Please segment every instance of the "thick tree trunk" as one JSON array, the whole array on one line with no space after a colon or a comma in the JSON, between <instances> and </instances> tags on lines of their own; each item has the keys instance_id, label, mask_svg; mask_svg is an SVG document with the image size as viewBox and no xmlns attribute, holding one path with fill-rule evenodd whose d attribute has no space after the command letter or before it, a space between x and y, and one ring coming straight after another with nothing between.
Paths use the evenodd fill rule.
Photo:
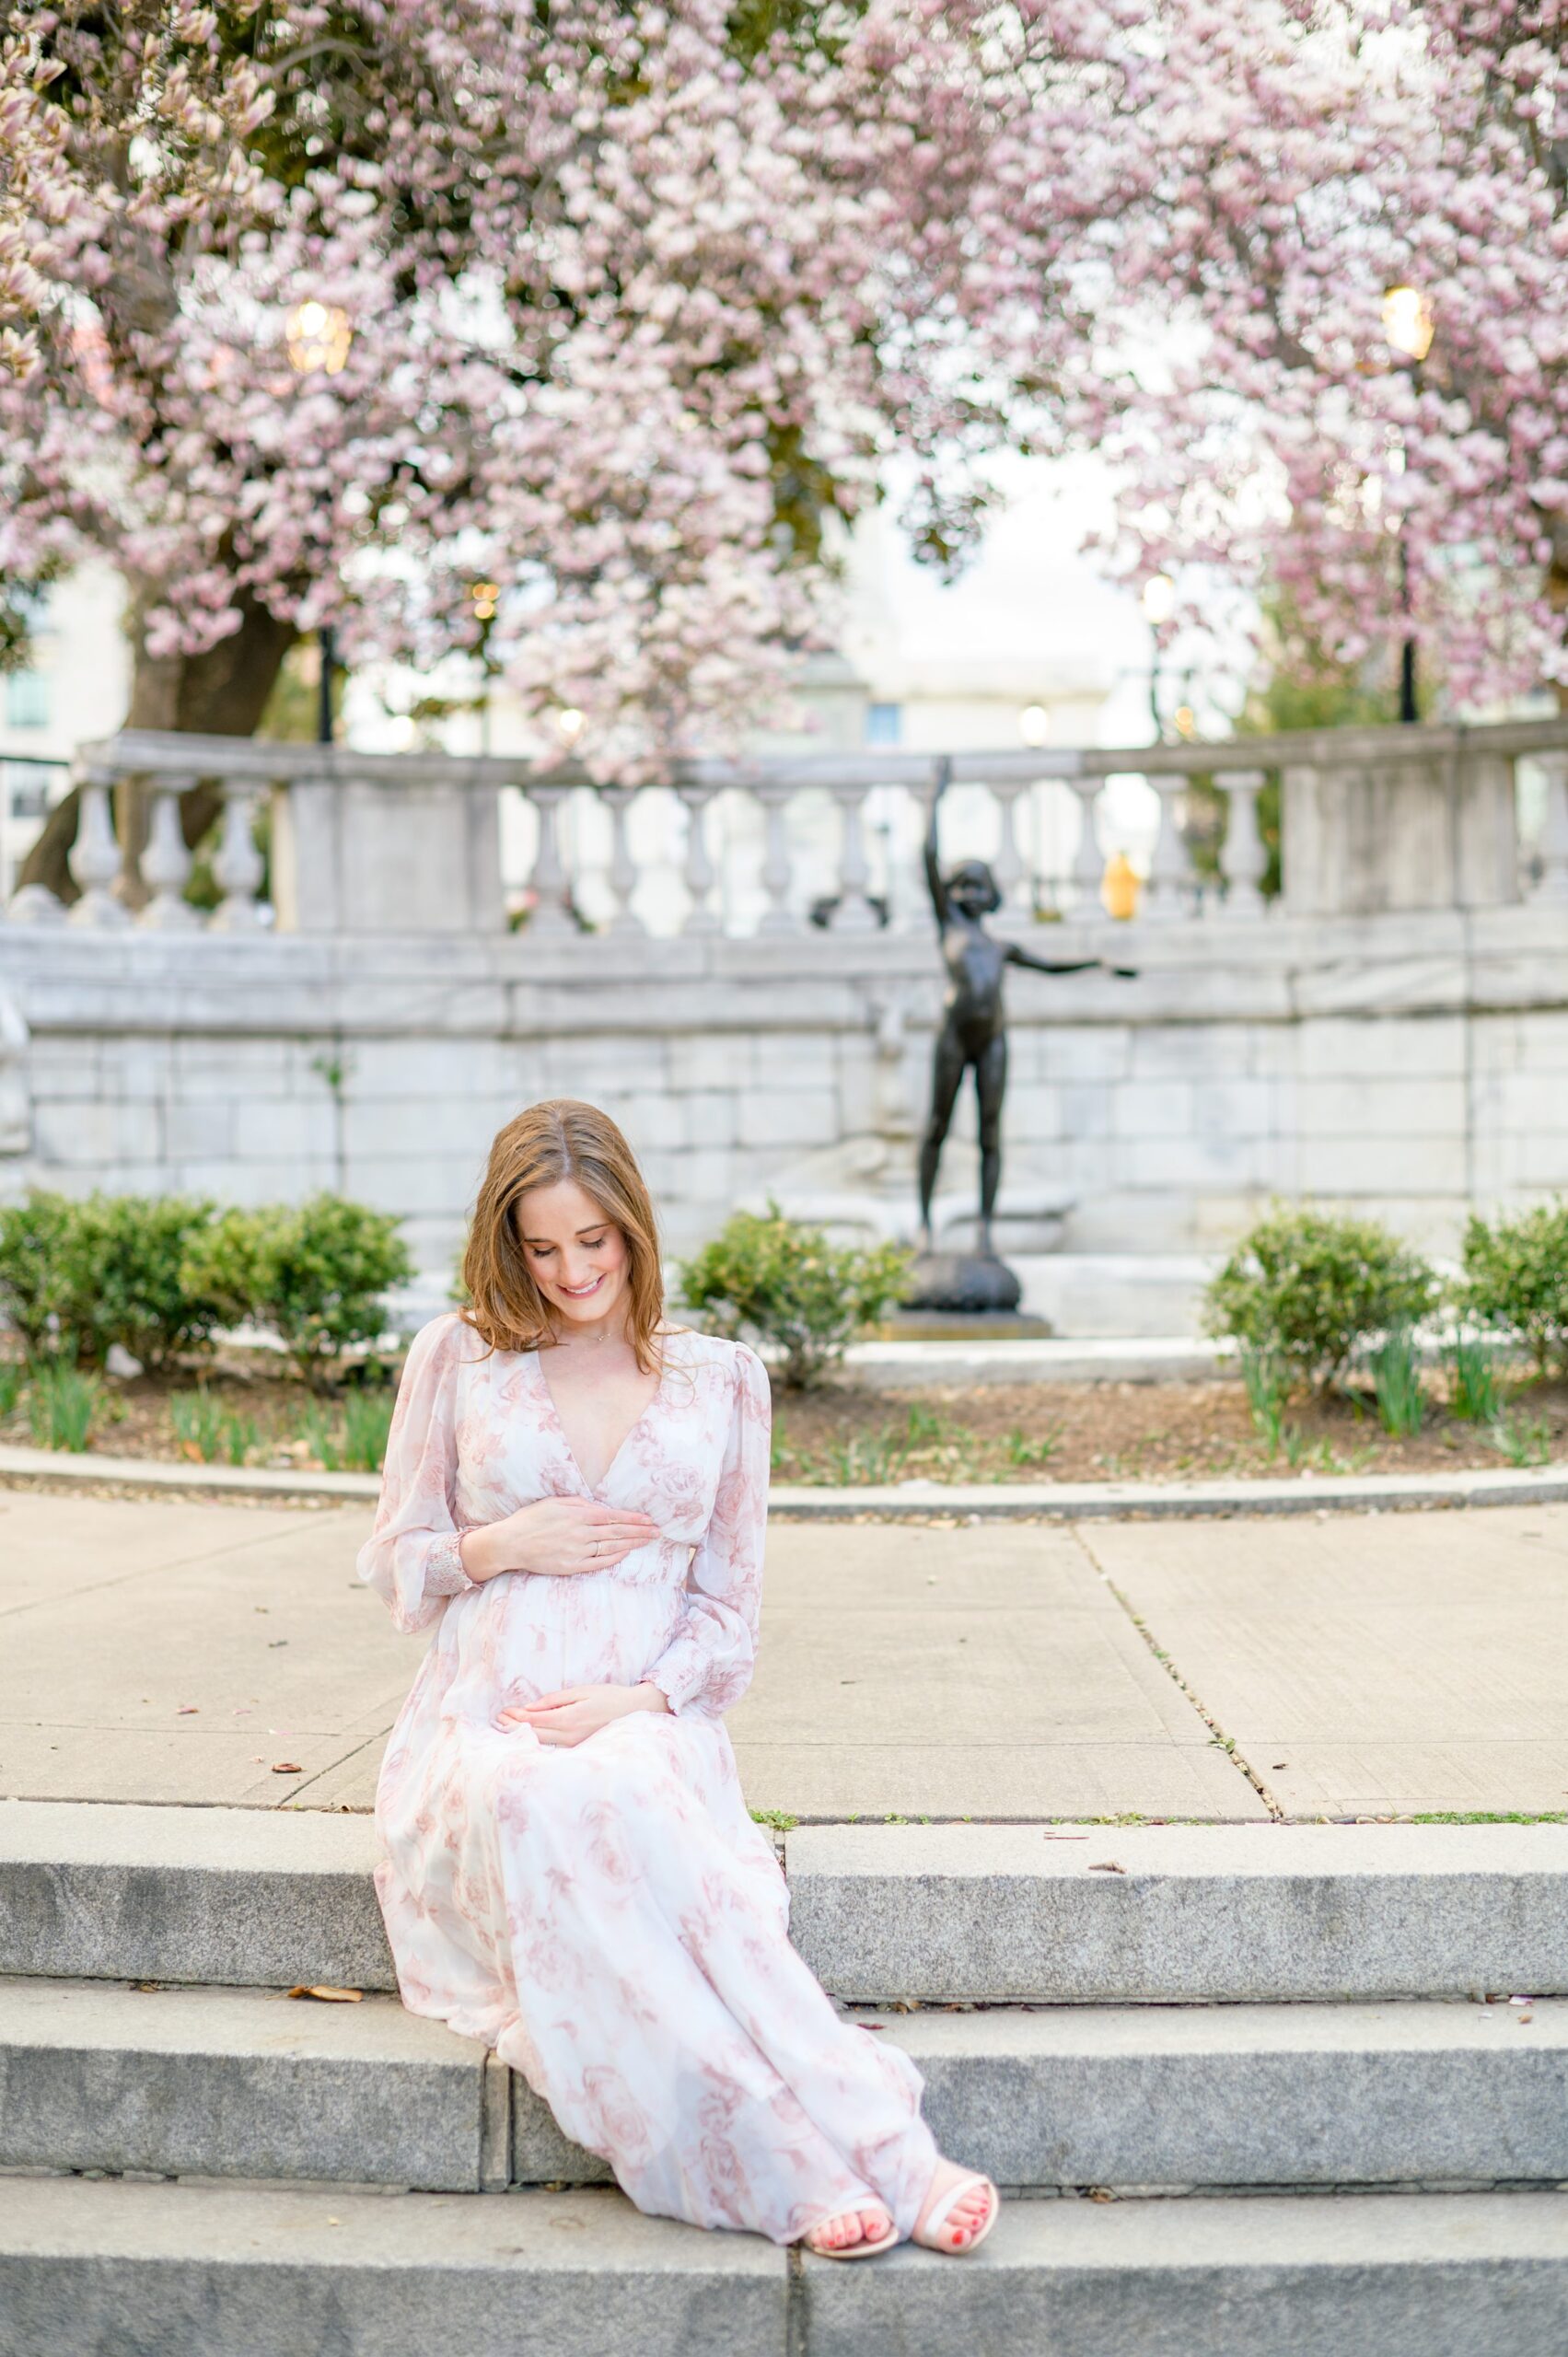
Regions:
<instances>
[{"instance_id":1,"label":"thick tree trunk","mask_svg":"<svg viewBox=\"0 0 1568 2357\"><path fill-rule=\"evenodd\" d=\"M136 655L126 728L249 737L254 733L296 632L241 591L236 597L242 617L240 628L202 656L151 658L143 651L141 616L153 593L134 598L131 625ZM67 903L79 896L67 865L78 825L78 796L75 788L52 812L19 873L18 885L41 883ZM119 792L116 822L127 865L119 888L132 906L145 899L136 867L145 830L145 792L126 785ZM200 842L217 815L221 799L215 787L203 786L184 795L181 806L182 831L189 846Z\"/></svg>"}]
</instances>

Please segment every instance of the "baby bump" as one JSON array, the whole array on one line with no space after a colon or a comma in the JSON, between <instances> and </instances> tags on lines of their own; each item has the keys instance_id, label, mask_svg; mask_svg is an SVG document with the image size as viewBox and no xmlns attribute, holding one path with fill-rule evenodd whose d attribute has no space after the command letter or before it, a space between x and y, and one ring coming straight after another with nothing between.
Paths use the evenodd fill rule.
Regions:
<instances>
[{"instance_id":1,"label":"baby bump","mask_svg":"<svg viewBox=\"0 0 1568 2357\"><path fill-rule=\"evenodd\" d=\"M528 1701L566 1686L641 1683L673 1635L681 1613L681 1591L663 1585L632 1585L598 1573L563 1576L505 1574L449 1606L441 1632L444 1652L451 1638L451 1678L444 1707L466 1716L488 1717L505 1702Z\"/></svg>"}]
</instances>

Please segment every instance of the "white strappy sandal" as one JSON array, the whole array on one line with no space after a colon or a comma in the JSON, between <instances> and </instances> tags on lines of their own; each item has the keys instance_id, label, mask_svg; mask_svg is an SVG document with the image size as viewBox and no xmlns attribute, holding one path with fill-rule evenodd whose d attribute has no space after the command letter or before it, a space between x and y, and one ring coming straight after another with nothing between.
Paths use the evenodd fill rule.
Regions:
<instances>
[{"instance_id":1,"label":"white strappy sandal","mask_svg":"<svg viewBox=\"0 0 1568 2357\"><path fill-rule=\"evenodd\" d=\"M897 2230L889 2213L887 2234L874 2240L867 2240L864 2235L859 2242L837 2248L820 2247L809 2238L842 2218L861 2215L865 2204L850 2206L816 2222L801 2240L801 2247L818 2257L837 2261L842 2261L866 2258L885 2252L899 2241Z\"/></svg>"},{"instance_id":2,"label":"white strappy sandal","mask_svg":"<svg viewBox=\"0 0 1568 2357\"><path fill-rule=\"evenodd\" d=\"M1001 2200L998 2189L989 2177L978 2173L964 2177L947 2193L911 2236L916 2244L944 2256L967 2257L972 2254L993 2231L1000 2214ZM965 2196L977 2188L984 2189L988 2200L987 2215L969 2241L958 2247L935 2239Z\"/></svg>"}]
</instances>

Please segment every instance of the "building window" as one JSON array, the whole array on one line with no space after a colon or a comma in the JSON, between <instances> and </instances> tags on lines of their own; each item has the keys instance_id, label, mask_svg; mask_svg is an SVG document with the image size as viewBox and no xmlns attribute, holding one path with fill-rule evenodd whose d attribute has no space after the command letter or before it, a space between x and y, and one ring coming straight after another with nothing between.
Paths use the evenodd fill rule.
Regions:
<instances>
[{"instance_id":1,"label":"building window","mask_svg":"<svg viewBox=\"0 0 1568 2357\"><path fill-rule=\"evenodd\" d=\"M49 682L43 675L30 669L9 673L6 679L6 718L8 726L15 728L45 728L50 723Z\"/></svg>"},{"instance_id":2,"label":"building window","mask_svg":"<svg viewBox=\"0 0 1568 2357\"><path fill-rule=\"evenodd\" d=\"M53 766L46 763L17 761L0 762L0 779L4 784L11 819L20 821L42 820L49 811Z\"/></svg>"},{"instance_id":3,"label":"building window","mask_svg":"<svg viewBox=\"0 0 1568 2357\"><path fill-rule=\"evenodd\" d=\"M871 702L867 708L865 725L865 742L870 747L897 747L901 741L902 708L898 702Z\"/></svg>"}]
</instances>

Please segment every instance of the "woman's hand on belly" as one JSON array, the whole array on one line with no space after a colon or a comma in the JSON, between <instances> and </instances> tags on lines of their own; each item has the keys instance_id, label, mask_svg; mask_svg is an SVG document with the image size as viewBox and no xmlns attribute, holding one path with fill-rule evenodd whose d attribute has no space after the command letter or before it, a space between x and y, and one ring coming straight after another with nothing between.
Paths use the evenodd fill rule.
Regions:
<instances>
[{"instance_id":1,"label":"woman's hand on belly","mask_svg":"<svg viewBox=\"0 0 1568 2357\"><path fill-rule=\"evenodd\" d=\"M496 1724L505 1729L530 1725L541 1744L572 1747L615 1720L640 1712L668 1713L670 1705L661 1689L646 1682L634 1687L606 1685L567 1688L540 1697L531 1704L511 1706L497 1714Z\"/></svg>"},{"instance_id":2,"label":"woman's hand on belly","mask_svg":"<svg viewBox=\"0 0 1568 2357\"><path fill-rule=\"evenodd\" d=\"M459 1558L469 1577L480 1583L507 1572L563 1575L612 1569L633 1552L660 1537L654 1518L633 1509L606 1506L589 1499L558 1496L539 1500L494 1523L466 1530L459 1542Z\"/></svg>"}]
</instances>

